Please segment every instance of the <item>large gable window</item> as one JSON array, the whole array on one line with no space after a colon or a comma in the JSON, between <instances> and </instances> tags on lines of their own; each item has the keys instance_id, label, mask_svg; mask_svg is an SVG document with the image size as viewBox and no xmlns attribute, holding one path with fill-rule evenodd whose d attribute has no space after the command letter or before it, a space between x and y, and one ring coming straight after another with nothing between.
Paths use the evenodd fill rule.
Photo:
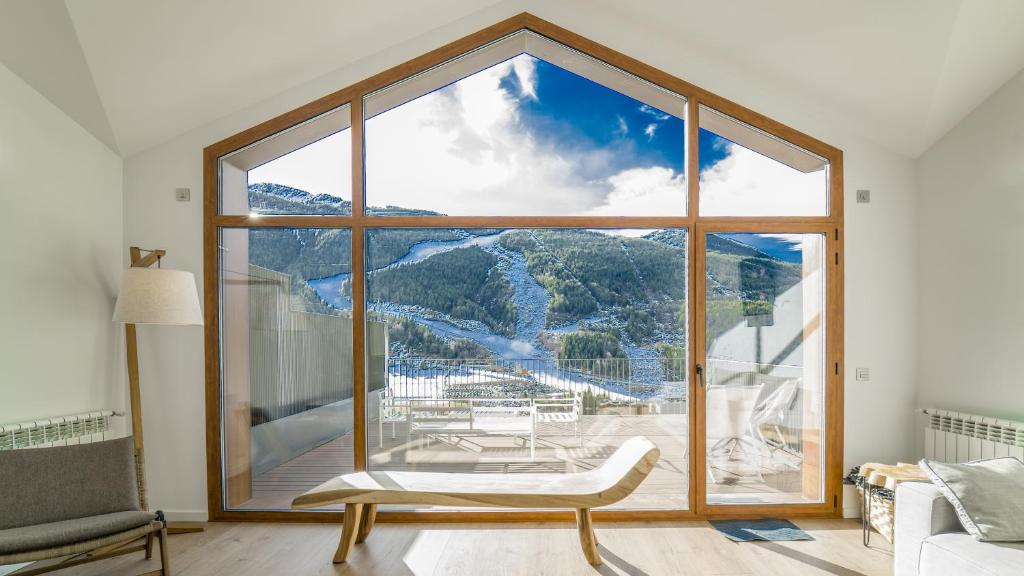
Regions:
<instances>
[{"instance_id":1,"label":"large gable window","mask_svg":"<svg viewBox=\"0 0 1024 576\"><path fill-rule=\"evenodd\" d=\"M211 518L265 517L288 508L292 498L337 474L358 470L490 473L570 473L593 469L630 436L645 435L661 448L661 461L649 479L610 513L626 519L669 513L683 517L790 510L831 515L838 505L839 412L841 338L841 152L650 67L527 15L522 15L209 147L205 153L208 188L206 251L211 442ZM438 511L411 506L381 510L381 514L420 514Z\"/></svg>"}]
</instances>

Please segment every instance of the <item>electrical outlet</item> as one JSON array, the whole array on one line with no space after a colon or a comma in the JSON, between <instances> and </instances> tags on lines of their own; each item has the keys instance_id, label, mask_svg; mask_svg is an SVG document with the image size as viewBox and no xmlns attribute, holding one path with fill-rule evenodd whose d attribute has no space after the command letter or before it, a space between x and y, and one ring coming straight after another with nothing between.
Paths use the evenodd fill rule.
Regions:
<instances>
[{"instance_id":1,"label":"electrical outlet","mask_svg":"<svg viewBox=\"0 0 1024 576\"><path fill-rule=\"evenodd\" d=\"M181 202L190 202L190 188L175 188L175 197L176 201Z\"/></svg>"},{"instance_id":2,"label":"electrical outlet","mask_svg":"<svg viewBox=\"0 0 1024 576\"><path fill-rule=\"evenodd\" d=\"M865 367L856 368L856 381L870 381L870 369Z\"/></svg>"},{"instance_id":3,"label":"electrical outlet","mask_svg":"<svg viewBox=\"0 0 1024 576\"><path fill-rule=\"evenodd\" d=\"M858 189L856 192L856 201L859 203L870 203L870 190L866 189Z\"/></svg>"}]
</instances>

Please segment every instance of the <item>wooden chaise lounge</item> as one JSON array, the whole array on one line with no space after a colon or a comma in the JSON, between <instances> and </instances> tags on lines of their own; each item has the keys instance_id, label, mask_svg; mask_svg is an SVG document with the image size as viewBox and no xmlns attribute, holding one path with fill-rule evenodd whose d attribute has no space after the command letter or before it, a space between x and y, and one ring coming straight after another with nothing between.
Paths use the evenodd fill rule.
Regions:
<instances>
[{"instance_id":1,"label":"wooden chaise lounge","mask_svg":"<svg viewBox=\"0 0 1024 576\"><path fill-rule=\"evenodd\" d=\"M333 561L343 564L354 544L364 542L374 525L377 504L528 508L575 508L580 541L587 560L594 565L602 564L593 530L590 509L615 503L630 495L652 470L661 455L658 448L645 437L635 437L625 442L605 463L593 470L570 474L544 473L488 474L397 472L361 472L339 476L294 499L291 506L296 509L315 508L345 503L344 520L340 542Z\"/></svg>"}]
</instances>

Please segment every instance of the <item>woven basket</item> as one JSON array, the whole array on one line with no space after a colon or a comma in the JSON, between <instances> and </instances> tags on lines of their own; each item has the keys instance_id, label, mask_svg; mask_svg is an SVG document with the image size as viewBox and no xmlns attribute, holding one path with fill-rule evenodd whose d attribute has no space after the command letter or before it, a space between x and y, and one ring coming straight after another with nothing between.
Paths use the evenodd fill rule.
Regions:
<instances>
[{"instance_id":1,"label":"woven basket","mask_svg":"<svg viewBox=\"0 0 1024 576\"><path fill-rule=\"evenodd\" d=\"M890 543L894 543L894 527L895 515L894 513L895 503L893 499L884 498L876 492L873 492L871 496L871 507L869 521L871 527L875 529L878 533ZM862 508L864 511L864 488L858 486Z\"/></svg>"}]
</instances>

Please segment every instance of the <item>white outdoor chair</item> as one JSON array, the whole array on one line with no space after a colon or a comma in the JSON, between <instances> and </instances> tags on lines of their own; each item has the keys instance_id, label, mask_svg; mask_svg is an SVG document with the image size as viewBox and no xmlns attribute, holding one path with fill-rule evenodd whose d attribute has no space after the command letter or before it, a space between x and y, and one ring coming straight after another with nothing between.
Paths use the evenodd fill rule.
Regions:
<instances>
[{"instance_id":1,"label":"white outdoor chair","mask_svg":"<svg viewBox=\"0 0 1024 576\"><path fill-rule=\"evenodd\" d=\"M791 467L799 467L801 457L794 451L790 449L780 427L784 423L786 414L790 409L799 391L800 379L791 379L785 381L756 407L751 420L753 432L758 441L774 460L776 453L780 450L797 457L798 461L785 463ZM772 439L768 437L763 433L766 428L775 435Z\"/></svg>"},{"instance_id":2,"label":"white outdoor chair","mask_svg":"<svg viewBox=\"0 0 1024 576\"><path fill-rule=\"evenodd\" d=\"M708 474L714 484L718 482L713 470L717 468L723 470L722 465L736 460L736 456L741 456L741 462L753 468L758 479L762 479L760 472L760 450L752 419L763 385L759 384L752 386L709 386L706 395L706 433L708 440L717 439L708 449Z\"/></svg>"},{"instance_id":3,"label":"white outdoor chair","mask_svg":"<svg viewBox=\"0 0 1024 576\"><path fill-rule=\"evenodd\" d=\"M409 405L398 402L394 396L389 396L386 389L379 390L378 409L378 424L379 448L384 448L384 423L391 423L391 440L396 440L396 427L398 423L407 423Z\"/></svg>"},{"instance_id":4,"label":"white outdoor chair","mask_svg":"<svg viewBox=\"0 0 1024 576\"><path fill-rule=\"evenodd\" d=\"M583 437L581 425L582 407L581 394L573 394L569 397L535 398L533 402L535 408L534 413L534 428L541 424L556 425L572 431L579 446L583 447Z\"/></svg>"}]
</instances>

